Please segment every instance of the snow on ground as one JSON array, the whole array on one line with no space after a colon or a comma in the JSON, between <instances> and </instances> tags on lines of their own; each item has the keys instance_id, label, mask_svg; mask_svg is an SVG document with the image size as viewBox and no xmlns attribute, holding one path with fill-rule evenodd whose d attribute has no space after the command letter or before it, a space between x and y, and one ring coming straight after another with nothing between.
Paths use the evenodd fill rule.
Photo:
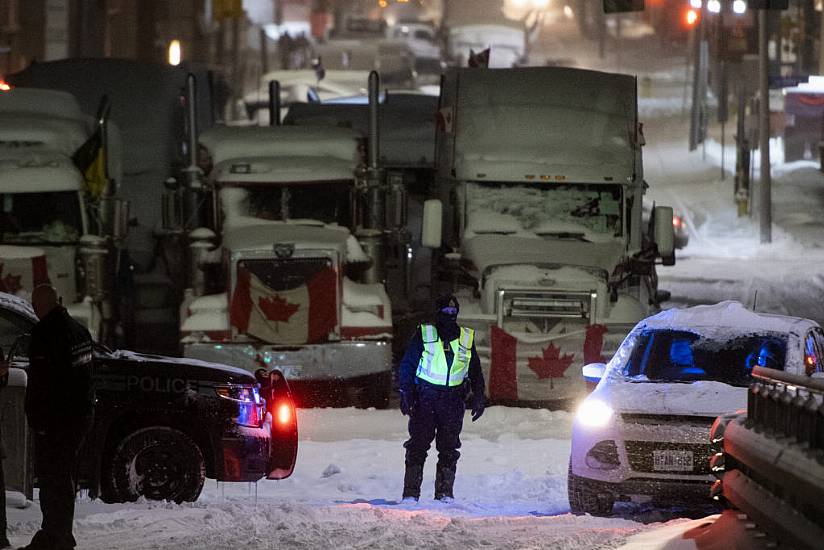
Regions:
<instances>
[{"instance_id":1,"label":"snow on ground","mask_svg":"<svg viewBox=\"0 0 824 550\"><path fill-rule=\"evenodd\" d=\"M435 457L431 452L426 469L421 502L415 505L398 504L402 489L405 419L397 410L317 409L299 411L301 438L296 472L282 482L262 481L257 484L220 484L208 479L202 497L195 503L181 505L143 502L126 505L108 505L83 499L79 500L75 532L79 548L86 550L174 548L221 549L314 548L613 548L624 543L629 536L654 527L626 518L575 517L568 513L566 478L572 416L569 412L491 407L480 421L472 423L467 416L453 504L445 504L432 500ZM25 544L40 522L37 502L26 509L8 508L12 542Z\"/></svg>"}]
</instances>

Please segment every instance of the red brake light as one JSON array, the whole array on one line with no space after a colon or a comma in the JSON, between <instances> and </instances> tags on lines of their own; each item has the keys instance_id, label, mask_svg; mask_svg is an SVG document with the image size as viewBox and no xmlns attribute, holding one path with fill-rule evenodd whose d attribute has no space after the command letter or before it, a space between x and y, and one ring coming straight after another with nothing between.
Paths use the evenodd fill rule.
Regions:
<instances>
[{"instance_id":1,"label":"red brake light","mask_svg":"<svg viewBox=\"0 0 824 550\"><path fill-rule=\"evenodd\" d=\"M3 80L0 80L0 92L7 92L11 90L13 88L8 83Z\"/></svg>"},{"instance_id":2,"label":"red brake light","mask_svg":"<svg viewBox=\"0 0 824 550\"><path fill-rule=\"evenodd\" d=\"M277 407L276 416L278 423L282 425L286 425L290 423L292 419L292 410L290 405L286 403L282 403Z\"/></svg>"}]
</instances>

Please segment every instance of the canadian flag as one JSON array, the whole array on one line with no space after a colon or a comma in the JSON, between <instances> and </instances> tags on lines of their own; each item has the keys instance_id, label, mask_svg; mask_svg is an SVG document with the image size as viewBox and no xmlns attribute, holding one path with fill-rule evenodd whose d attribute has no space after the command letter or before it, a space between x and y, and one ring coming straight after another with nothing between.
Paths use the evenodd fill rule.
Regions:
<instances>
[{"instance_id":1,"label":"canadian flag","mask_svg":"<svg viewBox=\"0 0 824 550\"><path fill-rule=\"evenodd\" d=\"M491 357L488 381L490 399L536 401L566 397L579 386L583 387L583 377L567 369L574 364L580 366L588 363L604 361L601 354L606 327L602 325L588 325L586 329L565 334L550 335L542 340L521 340L496 326L491 327Z\"/></svg>"},{"instance_id":2,"label":"canadian flag","mask_svg":"<svg viewBox=\"0 0 824 550\"><path fill-rule=\"evenodd\" d=\"M293 345L318 343L327 341L337 325L337 278L334 269L326 267L315 273L305 284L290 290L276 291L265 284L261 279L240 263L237 268L237 280L230 308L230 323L238 332L252 336L267 343Z\"/></svg>"},{"instance_id":3,"label":"canadian flag","mask_svg":"<svg viewBox=\"0 0 824 550\"><path fill-rule=\"evenodd\" d=\"M35 287L49 282L46 257L41 249L10 246L0 246L0 291L11 294L30 293Z\"/></svg>"}]
</instances>

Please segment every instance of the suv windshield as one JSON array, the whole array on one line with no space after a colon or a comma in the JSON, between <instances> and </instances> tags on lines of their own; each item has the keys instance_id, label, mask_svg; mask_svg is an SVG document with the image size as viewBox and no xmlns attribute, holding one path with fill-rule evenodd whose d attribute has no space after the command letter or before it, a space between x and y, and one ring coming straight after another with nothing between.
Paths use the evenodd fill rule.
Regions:
<instances>
[{"instance_id":1,"label":"suv windshield","mask_svg":"<svg viewBox=\"0 0 824 550\"><path fill-rule=\"evenodd\" d=\"M0 195L2 199L2 211L0 211L0 242L20 244L39 243L64 243L77 241L82 232L82 220L80 199L77 191L63 191L59 192L35 193L9 193Z\"/></svg>"},{"instance_id":2,"label":"suv windshield","mask_svg":"<svg viewBox=\"0 0 824 550\"><path fill-rule=\"evenodd\" d=\"M312 219L328 224L336 224L347 227L352 225L352 205L351 182L332 182L302 183L294 185L277 185L273 184L226 187L221 192L224 214L228 217L248 217L265 220L281 221L303 219Z\"/></svg>"},{"instance_id":3,"label":"suv windshield","mask_svg":"<svg viewBox=\"0 0 824 550\"><path fill-rule=\"evenodd\" d=\"M624 374L629 377L640 377L643 381L662 382L689 382L701 380L717 381L736 386L748 386L751 370L756 365L783 371L787 345L786 335L772 332L741 334L728 334L711 337L684 330L647 330L638 336L632 353L624 369Z\"/></svg>"},{"instance_id":4,"label":"suv windshield","mask_svg":"<svg viewBox=\"0 0 824 550\"><path fill-rule=\"evenodd\" d=\"M465 201L467 230L474 233L523 234L551 239L570 239L599 242L611 240L622 235L622 189L620 185L563 184L544 182L522 184L493 182L467 182Z\"/></svg>"}]
</instances>

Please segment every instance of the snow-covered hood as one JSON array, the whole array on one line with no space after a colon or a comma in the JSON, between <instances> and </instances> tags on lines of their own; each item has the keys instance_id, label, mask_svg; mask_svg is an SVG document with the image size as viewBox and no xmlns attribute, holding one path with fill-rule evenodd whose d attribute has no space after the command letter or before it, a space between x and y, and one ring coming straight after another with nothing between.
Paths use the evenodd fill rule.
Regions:
<instances>
[{"instance_id":1,"label":"snow-covered hood","mask_svg":"<svg viewBox=\"0 0 824 550\"><path fill-rule=\"evenodd\" d=\"M716 416L741 409L746 408L748 389L744 387L736 387L716 381L700 381L689 383L664 383L619 381L613 378L610 383L597 389L593 396L601 398L611 406L616 413L636 413L669 415Z\"/></svg>"},{"instance_id":2,"label":"snow-covered hood","mask_svg":"<svg viewBox=\"0 0 824 550\"><path fill-rule=\"evenodd\" d=\"M490 270L498 266L521 265L548 266L571 266L584 268L588 270L600 270L609 276L624 254L623 246L620 242L594 243L501 235L478 235L464 242L464 255L477 269L480 274L488 274Z\"/></svg>"}]
</instances>

